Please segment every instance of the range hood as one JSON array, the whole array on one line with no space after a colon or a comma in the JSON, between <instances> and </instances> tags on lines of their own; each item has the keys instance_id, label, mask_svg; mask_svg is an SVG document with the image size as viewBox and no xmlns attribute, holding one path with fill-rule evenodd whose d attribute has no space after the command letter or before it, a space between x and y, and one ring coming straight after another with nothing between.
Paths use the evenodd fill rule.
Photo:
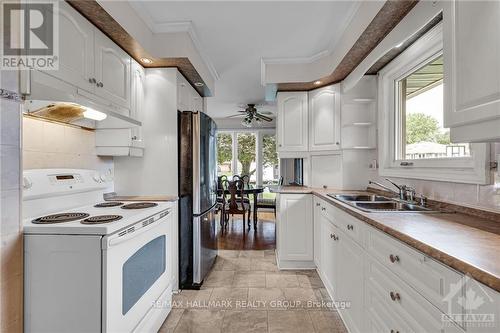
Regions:
<instances>
[{"instance_id":1,"label":"range hood","mask_svg":"<svg viewBox=\"0 0 500 333\"><path fill-rule=\"evenodd\" d=\"M137 127L142 125L141 122L128 116L129 110L115 105L106 100L86 91L68 84L45 73L33 70L30 70L25 77L21 77L24 88L25 101L23 104L23 112L27 115L57 122L74 125L89 129L120 129Z\"/></svg>"}]
</instances>

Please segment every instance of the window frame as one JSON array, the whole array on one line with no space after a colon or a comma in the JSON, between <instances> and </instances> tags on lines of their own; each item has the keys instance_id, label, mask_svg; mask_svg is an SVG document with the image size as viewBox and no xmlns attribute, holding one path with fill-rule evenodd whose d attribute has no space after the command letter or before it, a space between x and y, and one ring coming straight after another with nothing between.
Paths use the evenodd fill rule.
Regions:
<instances>
[{"instance_id":1,"label":"window frame","mask_svg":"<svg viewBox=\"0 0 500 333\"><path fill-rule=\"evenodd\" d=\"M256 184L260 186L263 184L263 168L262 164L263 158L263 154L262 150L263 144L263 135L274 135L276 138L276 130L268 128L264 129L258 129L247 128L243 129L225 129L217 130L217 134L224 133L231 134L232 138L232 169L235 173L237 169L238 157L238 150L237 133L251 133L255 135L256 139L256 163L257 167L256 172Z\"/></svg>"},{"instance_id":2,"label":"window frame","mask_svg":"<svg viewBox=\"0 0 500 333\"><path fill-rule=\"evenodd\" d=\"M447 181L478 184L488 184L490 180L487 167L489 158L489 145L485 143L474 143L470 144L471 157L419 159L414 160L396 159L396 149L400 140L396 140L396 134L401 135L401 126L396 126L400 120L397 106L398 87L397 83L425 64L443 53L443 23L441 22L414 43L379 72L378 92L379 152L379 174L385 176L442 181ZM451 97L446 95L446 89L443 89L443 113L447 112L446 108L451 104L445 100ZM444 66L446 67L446 56L444 56ZM442 84L446 85L446 76Z\"/></svg>"}]
</instances>

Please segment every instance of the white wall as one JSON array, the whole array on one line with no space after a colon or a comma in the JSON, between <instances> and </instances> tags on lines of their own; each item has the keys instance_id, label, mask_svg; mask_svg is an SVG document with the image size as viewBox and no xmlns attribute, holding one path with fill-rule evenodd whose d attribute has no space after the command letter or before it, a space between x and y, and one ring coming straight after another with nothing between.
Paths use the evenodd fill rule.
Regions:
<instances>
[{"instance_id":1,"label":"white wall","mask_svg":"<svg viewBox=\"0 0 500 333\"><path fill-rule=\"evenodd\" d=\"M177 70L173 68L155 68L146 70L145 85L145 100L142 124L142 131L145 144L144 156L140 158L130 157L115 157L115 190L118 194L129 195L178 195L178 167L177 144L177 91L176 76Z\"/></svg>"}]
</instances>

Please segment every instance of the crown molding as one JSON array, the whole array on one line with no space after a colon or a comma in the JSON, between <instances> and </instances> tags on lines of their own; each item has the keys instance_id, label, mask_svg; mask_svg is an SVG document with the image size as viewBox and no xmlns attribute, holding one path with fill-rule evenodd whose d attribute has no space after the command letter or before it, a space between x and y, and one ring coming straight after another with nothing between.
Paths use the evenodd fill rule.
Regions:
<instances>
[{"instance_id":1,"label":"crown molding","mask_svg":"<svg viewBox=\"0 0 500 333\"><path fill-rule=\"evenodd\" d=\"M264 87L267 84L265 76L266 76L266 65L308 65L313 64L321 59L330 55L334 52L337 45L342 36L351 23L355 17L361 6L361 1L357 1L352 7L347 15L347 19L343 22L341 27L338 29L342 32L338 36L331 41L328 48L310 56L302 57L289 57L261 58L261 83Z\"/></svg>"},{"instance_id":2,"label":"crown molding","mask_svg":"<svg viewBox=\"0 0 500 333\"><path fill-rule=\"evenodd\" d=\"M190 21L173 21L159 22L155 21L144 6L142 2L129 2L132 7L143 21L154 34L183 33L183 32L188 34L196 50L197 51L216 82L220 77L210 58L206 53L195 31L194 24Z\"/></svg>"}]
</instances>

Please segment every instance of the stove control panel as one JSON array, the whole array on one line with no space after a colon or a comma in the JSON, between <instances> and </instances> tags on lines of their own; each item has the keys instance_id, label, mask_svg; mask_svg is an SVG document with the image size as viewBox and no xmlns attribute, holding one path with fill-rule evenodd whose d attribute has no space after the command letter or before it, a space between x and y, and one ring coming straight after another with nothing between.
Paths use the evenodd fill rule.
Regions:
<instances>
[{"instance_id":1,"label":"stove control panel","mask_svg":"<svg viewBox=\"0 0 500 333\"><path fill-rule=\"evenodd\" d=\"M60 184L65 185L70 185L84 182L81 175L79 174L58 174L56 175L48 175L49 181L52 185L56 185Z\"/></svg>"},{"instance_id":2,"label":"stove control panel","mask_svg":"<svg viewBox=\"0 0 500 333\"><path fill-rule=\"evenodd\" d=\"M101 174L98 170L76 169L33 169L23 171L23 200L29 200L42 197L59 196L88 192L96 192L98 196L101 196L101 191L113 191L113 180L104 173L104 177L101 178Z\"/></svg>"}]
</instances>

